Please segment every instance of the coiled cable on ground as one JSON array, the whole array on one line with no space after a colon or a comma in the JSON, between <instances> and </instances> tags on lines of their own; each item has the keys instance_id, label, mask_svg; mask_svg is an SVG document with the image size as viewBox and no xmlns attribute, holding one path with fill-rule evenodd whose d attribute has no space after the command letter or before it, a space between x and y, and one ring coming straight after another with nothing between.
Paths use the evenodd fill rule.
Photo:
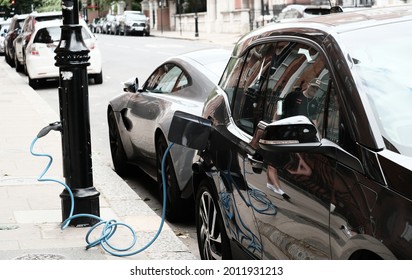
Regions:
<instances>
[{"instance_id":1,"label":"coiled cable on ground","mask_svg":"<svg viewBox=\"0 0 412 280\"><path fill-rule=\"evenodd\" d=\"M37 179L40 182L53 182L61 185L66 189L70 196L71 204L70 213L68 218L62 222L61 227L62 230L66 229L69 225L71 220L82 217L92 218L98 220L96 224L92 226L86 235L85 239L87 244L86 250L99 245L108 253L114 256L123 257L135 255L145 250L152 245L159 236L164 226L166 211L166 188L165 161L167 156L173 144L172 142L167 148L162 159L162 164L161 168L162 172L163 196L163 206L161 220L159 227L155 235L146 245L139 249L134 251L129 251L136 245L137 237L135 232L131 226L113 219L105 221L101 217L90 214L77 214L73 215L74 211L74 196L72 191L67 184L59 180L51 178L45 178L45 175L53 163L53 157L48 154L34 152L34 147L38 139L48 134L52 130L61 131L61 124L56 122L42 129L32 142L30 146L30 152L33 156L40 157L47 157L49 160L45 168ZM110 240L114 235L118 227L123 227L128 229L131 233L133 239L129 245L123 248L118 247L111 244ZM99 238L90 241L92 233L98 228L103 228Z\"/></svg>"}]
</instances>

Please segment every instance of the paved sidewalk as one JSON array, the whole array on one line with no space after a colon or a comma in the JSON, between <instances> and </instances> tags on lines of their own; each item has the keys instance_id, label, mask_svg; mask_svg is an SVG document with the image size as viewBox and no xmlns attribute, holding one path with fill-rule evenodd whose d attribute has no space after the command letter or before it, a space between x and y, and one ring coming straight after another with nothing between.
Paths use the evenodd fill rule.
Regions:
<instances>
[{"instance_id":1,"label":"paved sidewalk","mask_svg":"<svg viewBox=\"0 0 412 280\"><path fill-rule=\"evenodd\" d=\"M27 80L23 78L0 57L0 225L0 260L23 259L59 259L76 260L89 259L93 260L120 259L107 253L99 246L86 251L85 235L90 228L81 228L69 227L64 230L60 229L62 217L60 193L64 190L60 184L36 181L48 163L47 158L31 156L29 149L31 143L39 131L50 123L61 120L38 94L28 86ZM137 244L130 252L136 251L148 243L157 232L161 220L129 186L108 166L103 165L99 158L93 155L93 173L94 185L100 193L100 217L106 220L112 219L129 224L137 233ZM160 236L148 249L139 254L124 259L192 260L196 258L174 233L170 227L165 223ZM34 152L51 154L55 159L49 171L44 177L62 180L61 136L59 132L51 131L48 135L38 140ZM113 245L120 246L130 244L132 234L126 229L118 230L112 239Z\"/></svg>"}]
</instances>

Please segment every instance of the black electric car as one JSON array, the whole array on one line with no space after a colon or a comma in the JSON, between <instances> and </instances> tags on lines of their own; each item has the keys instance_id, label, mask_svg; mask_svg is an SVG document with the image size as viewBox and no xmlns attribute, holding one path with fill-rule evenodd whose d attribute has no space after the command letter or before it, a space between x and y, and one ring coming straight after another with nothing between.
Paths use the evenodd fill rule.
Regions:
<instances>
[{"instance_id":1,"label":"black electric car","mask_svg":"<svg viewBox=\"0 0 412 280\"><path fill-rule=\"evenodd\" d=\"M210 95L204 106L202 124L208 136L202 147L195 147L199 152L194 164L193 186L195 194L197 235L201 257L207 259L412 259L412 90L412 80L409 73L412 60L412 6L402 6L327 15L295 22L272 24L251 32L240 39L217 87ZM188 128L182 137L190 139L191 133Z\"/></svg>"}]
</instances>

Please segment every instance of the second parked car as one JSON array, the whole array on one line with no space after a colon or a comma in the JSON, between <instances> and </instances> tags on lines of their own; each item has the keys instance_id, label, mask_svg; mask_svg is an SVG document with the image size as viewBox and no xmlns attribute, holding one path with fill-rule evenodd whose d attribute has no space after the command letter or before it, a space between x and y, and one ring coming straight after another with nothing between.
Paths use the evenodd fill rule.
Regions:
<instances>
[{"instance_id":1,"label":"second parked car","mask_svg":"<svg viewBox=\"0 0 412 280\"><path fill-rule=\"evenodd\" d=\"M125 92L111 100L108 109L108 117L110 144L114 168L120 174L124 174L128 169L128 164L135 164L158 181L159 190L162 190L161 169L161 162L166 149L170 143L167 139L173 114L177 110L184 111L192 114L201 115L203 103L209 93L215 86L229 58L230 52L222 49L213 49L193 52L170 58L158 67L140 87L137 78L125 85ZM181 220L193 213L193 208L186 208L193 205L192 194L190 186L191 178L191 164L194 154L194 150L187 149L181 146L175 145L171 150L166 163L167 191L167 197L166 216L169 221Z\"/></svg>"},{"instance_id":2,"label":"second parked car","mask_svg":"<svg viewBox=\"0 0 412 280\"><path fill-rule=\"evenodd\" d=\"M61 31L60 27L62 24L61 20L53 20L51 21L40 22L36 24L34 33L31 37L26 50L26 63L29 85L34 88L38 88L44 81L51 80L55 80L59 78L59 68L55 66L55 55L54 51L60 41ZM97 40L93 33L90 30L85 22L81 19L80 24L82 27L82 36L85 43L89 49L90 65L87 68L88 77L94 79L95 84L101 84L103 81L101 54L97 44Z\"/></svg>"}]
</instances>

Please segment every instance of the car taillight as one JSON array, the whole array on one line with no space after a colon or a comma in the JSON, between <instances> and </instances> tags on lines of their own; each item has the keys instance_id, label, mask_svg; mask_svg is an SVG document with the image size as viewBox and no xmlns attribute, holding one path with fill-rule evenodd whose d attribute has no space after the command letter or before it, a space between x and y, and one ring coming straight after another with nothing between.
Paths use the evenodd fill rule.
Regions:
<instances>
[{"instance_id":1,"label":"car taillight","mask_svg":"<svg viewBox=\"0 0 412 280\"><path fill-rule=\"evenodd\" d=\"M31 46L30 50L30 54L33 55L39 55L40 53L39 52L34 45L32 46Z\"/></svg>"},{"instance_id":2,"label":"car taillight","mask_svg":"<svg viewBox=\"0 0 412 280\"><path fill-rule=\"evenodd\" d=\"M88 47L91 51L92 50L96 47L95 44L96 43L90 43Z\"/></svg>"}]
</instances>

